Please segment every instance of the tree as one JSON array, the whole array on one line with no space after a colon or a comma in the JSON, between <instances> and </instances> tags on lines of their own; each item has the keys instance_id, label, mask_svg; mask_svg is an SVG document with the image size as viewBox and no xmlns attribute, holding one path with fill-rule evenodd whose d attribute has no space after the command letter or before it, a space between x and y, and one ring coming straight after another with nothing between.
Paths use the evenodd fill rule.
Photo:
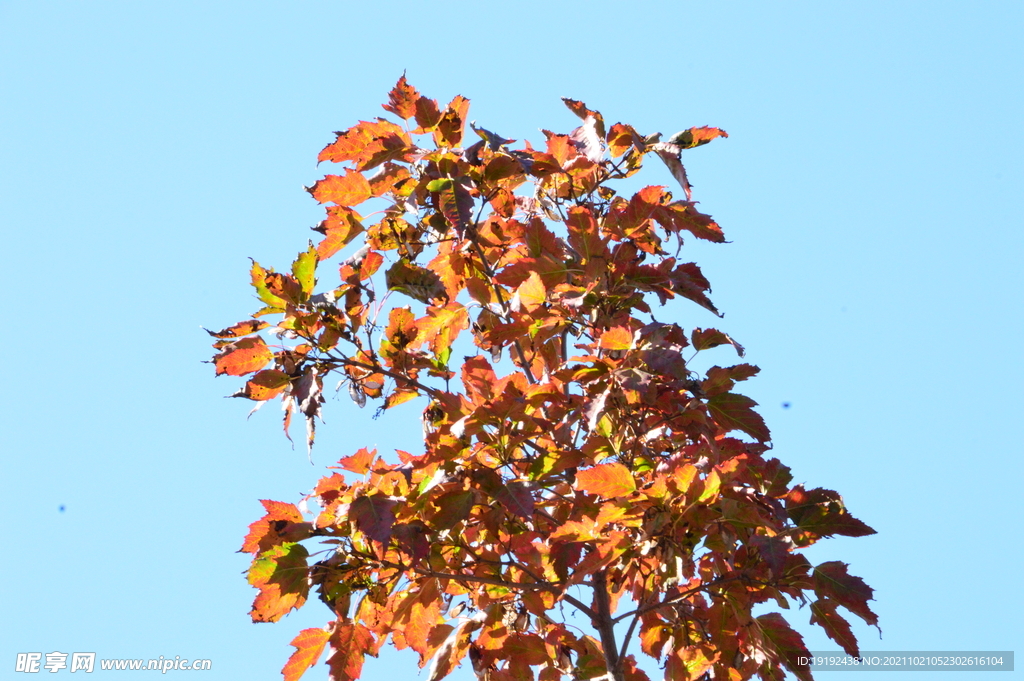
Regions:
<instances>
[{"instance_id":1,"label":"tree","mask_svg":"<svg viewBox=\"0 0 1024 681\"><path fill-rule=\"evenodd\" d=\"M423 397L424 451L389 459L365 448L343 458L300 504L264 500L265 515L251 525L242 549L254 555L247 579L258 591L250 616L257 622L277 621L314 593L332 612L325 628L300 631L283 672L286 681L298 679L329 645L330 679L358 679L365 655L377 655L384 642L416 651L430 681L441 679L466 657L481 680L648 679L631 650L636 648L662 663L666 679L779 679L785 669L810 680L803 640L780 613L751 614L763 602L810 604L810 618L851 655L859 648L840 607L877 626L869 587L840 561L812 566L799 550L831 535L863 536L874 531L848 513L836 491L791 486L790 470L769 454L770 434L753 401L733 389L759 370L746 362L695 373L692 356L725 345L742 357L744 348L721 330L658 322L651 306L679 296L717 314L698 265L678 260L685 236L723 243L719 224L695 207L681 153L727 134L711 126L686 129L663 142L620 122L608 127L600 113L575 100L563 100L582 123L566 135L545 131L542 148L514 142L466 121L470 101L458 95L443 109L401 77L383 108L395 118L358 122L320 152L319 160L343 165L307 189L327 209L318 238L282 273L253 262L250 279L263 306L251 318L216 333L215 373L249 377L237 395L258 402L281 399L286 433L292 418L304 419L311 449L327 377L336 373L358 405L377 400L381 412ZM645 186L627 199L611 186L635 174L652 154L667 165L686 197L678 200L663 186ZM326 263L338 257L338 278L316 293ZM323 544L314 561L309 546ZM355 211L365 204L375 217Z\"/></svg>"}]
</instances>

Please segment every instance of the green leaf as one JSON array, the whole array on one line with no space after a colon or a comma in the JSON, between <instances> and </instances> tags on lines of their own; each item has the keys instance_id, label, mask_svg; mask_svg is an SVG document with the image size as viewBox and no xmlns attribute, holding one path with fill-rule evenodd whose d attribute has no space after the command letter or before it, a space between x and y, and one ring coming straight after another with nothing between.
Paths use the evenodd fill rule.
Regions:
<instances>
[{"instance_id":1,"label":"green leaf","mask_svg":"<svg viewBox=\"0 0 1024 681\"><path fill-rule=\"evenodd\" d=\"M318 257L317 248L310 242L309 247L306 251L300 252L292 265L292 274L298 282L303 293L307 297L311 294L315 284L315 273L319 258Z\"/></svg>"}]
</instances>

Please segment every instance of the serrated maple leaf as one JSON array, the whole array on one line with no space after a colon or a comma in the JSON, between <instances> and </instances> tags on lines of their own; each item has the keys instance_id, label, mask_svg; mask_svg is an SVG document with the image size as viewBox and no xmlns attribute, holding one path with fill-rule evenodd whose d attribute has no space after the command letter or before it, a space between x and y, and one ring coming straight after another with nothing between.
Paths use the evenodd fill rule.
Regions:
<instances>
[{"instance_id":1,"label":"serrated maple leaf","mask_svg":"<svg viewBox=\"0 0 1024 681\"><path fill-rule=\"evenodd\" d=\"M813 575L815 593L820 598L828 598L843 606L860 617L869 625L878 627L878 619L866 602L873 599L873 590L860 578L847 573L847 564L839 561L830 561L816 566Z\"/></svg>"},{"instance_id":2,"label":"serrated maple leaf","mask_svg":"<svg viewBox=\"0 0 1024 681\"><path fill-rule=\"evenodd\" d=\"M386 284L389 289L398 291L420 302L427 303L443 300L446 295L444 287L438 275L430 270L411 263L403 259L394 263L385 274Z\"/></svg>"},{"instance_id":3,"label":"serrated maple leaf","mask_svg":"<svg viewBox=\"0 0 1024 681\"><path fill-rule=\"evenodd\" d=\"M285 391L291 383L291 377L287 374L278 370L264 370L258 372L254 377L248 380L243 390L235 395L259 402L267 401L279 395Z\"/></svg>"},{"instance_id":4,"label":"serrated maple leaf","mask_svg":"<svg viewBox=\"0 0 1024 681\"><path fill-rule=\"evenodd\" d=\"M421 96L417 90L407 82L406 76L403 74L389 94L389 103L382 105L384 109L406 120L414 117L416 113L416 102Z\"/></svg>"},{"instance_id":5,"label":"serrated maple leaf","mask_svg":"<svg viewBox=\"0 0 1024 681\"><path fill-rule=\"evenodd\" d=\"M325 260L332 256L347 245L357 236L365 230L358 213L346 206L329 206L326 208L327 218L315 229L324 235L323 240L317 246L317 253L320 260Z\"/></svg>"},{"instance_id":6,"label":"serrated maple leaf","mask_svg":"<svg viewBox=\"0 0 1024 681\"><path fill-rule=\"evenodd\" d=\"M248 572L249 583L260 590L254 602L250 615L254 622L275 622L293 609L300 607L306 600L309 588L307 580L307 562L308 552L302 544L294 543L287 543L274 546L260 554L254 561Z\"/></svg>"},{"instance_id":7,"label":"serrated maple leaf","mask_svg":"<svg viewBox=\"0 0 1024 681\"><path fill-rule=\"evenodd\" d=\"M819 624L825 631L826 635L840 645L847 654L854 657L859 657L859 647L855 636L848 621L836 612L837 603L828 599L820 599L810 604L811 613L810 624Z\"/></svg>"},{"instance_id":8,"label":"serrated maple leaf","mask_svg":"<svg viewBox=\"0 0 1024 681\"><path fill-rule=\"evenodd\" d=\"M694 348L698 351L700 351L726 344L733 346L739 356L743 357L745 353L743 346L738 343L728 335L716 329L711 328L707 329L695 328L691 335L691 341Z\"/></svg>"},{"instance_id":9,"label":"serrated maple leaf","mask_svg":"<svg viewBox=\"0 0 1024 681\"><path fill-rule=\"evenodd\" d=\"M599 347L608 350L628 350L632 347L633 339L633 334L627 327L617 326L604 331L601 335L599 341Z\"/></svg>"},{"instance_id":10,"label":"serrated maple leaf","mask_svg":"<svg viewBox=\"0 0 1024 681\"><path fill-rule=\"evenodd\" d=\"M372 463L376 456L376 449L369 449L364 447L351 456L344 457L338 461L338 467L362 475L368 472Z\"/></svg>"},{"instance_id":11,"label":"serrated maple leaf","mask_svg":"<svg viewBox=\"0 0 1024 681\"><path fill-rule=\"evenodd\" d=\"M529 313L533 313L543 306L547 297L547 293L543 281L537 272L533 270L528 278L521 283L517 289L514 300L517 300L519 305Z\"/></svg>"},{"instance_id":12,"label":"serrated maple leaf","mask_svg":"<svg viewBox=\"0 0 1024 681\"><path fill-rule=\"evenodd\" d=\"M591 468L579 471L576 476L576 488L606 498L614 498L628 495L636 490L636 483L630 470L621 464L616 462L599 464Z\"/></svg>"},{"instance_id":13,"label":"serrated maple leaf","mask_svg":"<svg viewBox=\"0 0 1024 681\"><path fill-rule=\"evenodd\" d=\"M786 511L800 529L822 536L840 535L857 537L875 534L875 530L846 512L841 496L834 491L821 488L806 490L799 484L786 495Z\"/></svg>"},{"instance_id":14,"label":"serrated maple leaf","mask_svg":"<svg viewBox=\"0 0 1024 681\"><path fill-rule=\"evenodd\" d=\"M248 320L239 322L232 326L216 332L204 329L208 334L216 338L224 339L229 338L237 338L249 335L266 328L270 325L265 322L256 320Z\"/></svg>"},{"instance_id":15,"label":"serrated maple leaf","mask_svg":"<svg viewBox=\"0 0 1024 681\"><path fill-rule=\"evenodd\" d=\"M267 500L260 500L266 512L263 517L249 525L249 531L239 552L258 553L267 549L283 540L282 533L292 525L303 524L303 518L296 506L290 503ZM286 539L293 542L305 537L291 537Z\"/></svg>"},{"instance_id":16,"label":"serrated maple leaf","mask_svg":"<svg viewBox=\"0 0 1024 681\"><path fill-rule=\"evenodd\" d=\"M214 357L217 375L227 374L234 376L242 376L260 370L273 359L273 355L262 338L257 336L244 338L228 345L223 348L220 354Z\"/></svg>"},{"instance_id":17,"label":"serrated maple leaf","mask_svg":"<svg viewBox=\"0 0 1024 681\"><path fill-rule=\"evenodd\" d=\"M355 524L358 529L375 541L382 543L387 543L391 536L395 518L393 510L398 501L379 495L358 497L350 505L348 516Z\"/></svg>"},{"instance_id":18,"label":"serrated maple leaf","mask_svg":"<svg viewBox=\"0 0 1024 681\"><path fill-rule=\"evenodd\" d=\"M779 613L771 613L757 617L755 620L765 640L770 646L770 653L775 657L801 681L814 681L807 661L810 657L803 640L802 636L791 628L786 620Z\"/></svg>"},{"instance_id":19,"label":"serrated maple leaf","mask_svg":"<svg viewBox=\"0 0 1024 681\"><path fill-rule=\"evenodd\" d=\"M631 126L620 123L616 123L609 129L607 137L607 141L609 152L613 159L621 156L631 148L640 148L643 144L643 139Z\"/></svg>"},{"instance_id":20,"label":"serrated maple leaf","mask_svg":"<svg viewBox=\"0 0 1024 681\"><path fill-rule=\"evenodd\" d=\"M692 128L678 132L667 140L669 143L680 146L684 150L705 144L718 137L728 137L727 133L722 129L706 126Z\"/></svg>"},{"instance_id":21,"label":"serrated maple leaf","mask_svg":"<svg viewBox=\"0 0 1024 681\"><path fill-rule=\"evenodd\" d=\"M719 655L711 646L703 645L682 646L669 653L665 664L666 679L681 680L697 680L718 661Z\"/></svg>"},{"instance_id":22,"label":"serrated maple leaf","mask_svg":"<svg viewBox=\"0 0 1024 681\"><path fill-rule=\"evenodd\" d=\"M755 401L747 397L733 393L722 393L709 398L707 405L712 416L721 428L725 431L740 430L762 442L768 442L771 438L770 432L761 416L752 409L757 405Z\"/></svg>"},{"instance_id":23,"label":"serrated maple leaf","mask_svg":"<svg viewBox=\"0 0 1024 681\"><path fill-rule=\"evenodd\" d=\"M282 670L284 681L297 681L305 672L308 668L316 663L325 647L331 635L329 631L321 628L309 628L301 631L289 644L297 649L291 656Z\"/></svg>"},{"instance_id":24,"label":"serrated maple leaf","mask_svg":"<svg viewBox=\"0 0 1024 681\"><path fill-rule=\"evenodd\" d=\"M688 202L692 197L692 187L688 180L687 174L680 157L681 147L677 145L663 142L659 142L649 146L664 163L672 175L683 189Z\"/></svg>"},{"instance_id":25,"label":"serrated maple leaf","mask_svg":"<svg viewBox=\"0 0 1024 681\"><path fill-rule=\"evenodd\" d=\"M328 175L308 189L310 193L319 203L333 203L343 206L355 206L367 200L373 195L368 181L363 174L355 170L348 169L344 176Z\"/></svg>"},{"instance_id":26,"label":"serrated maple leaf","mask_svg":"<svg viewBox=\"0 0 1024 681\"><path fill-rule=\"evenodd\" d=\"M355 681L360 676L365 656L374 648L374 637L370 630L362 624L357 622L338 622L329 640L331 652L327 660L330 681Z\"/></svg>"}]
</instances>

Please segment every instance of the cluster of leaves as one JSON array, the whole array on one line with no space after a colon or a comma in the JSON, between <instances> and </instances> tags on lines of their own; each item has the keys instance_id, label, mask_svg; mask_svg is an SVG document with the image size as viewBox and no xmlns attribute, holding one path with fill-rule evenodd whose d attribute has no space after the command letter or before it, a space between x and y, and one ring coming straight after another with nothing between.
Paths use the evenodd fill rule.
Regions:
<instances>
[{"instance_id":1,"label":"cluster of leaves","mask_svg":"<svg viewBox=\"0 0 1024 681\"><path fill-rule=\"evenodd\" d=\"M741 357L743 348L717 328L685 329L653 319L650 304L681 296L717 314L700 268L678 259L684 235L722 243L720 226L692 203L681 152L726 134L714 127L691 128L664 141L620 123L607 127L601 115L575 100L564 101L583 123L567 134L548 132L539 150L469 124L476 137L467 140L468 100L458 95L446 108L418 93L402 76L383 108L402 122L379 118L342 131L318 156L343 168L307 189L327 210L318 241L297 257L287 273L252 264L252 284L264 306L249 319L217 333L216 373L249 377L237 395L260 403L279 398L288 423L300 414L311 447L327 376L336 374L359 405L375 399L384 411L423 396L424 451L388 461L366 448L342 459L300 504L264 500L266 515L251 525L242 550L254 554L248 581L259 590L250 615L258 622L276 621L315 594L333 613L327 627L301 631L283 674L295 680L328 648L331 679L358 679L365 655L376 655L385 642L416 651L430 681L441 679L467 657L480 680L649 679L628 649L632 642L662 665L667 679L779 679L785 668L809 680L804 641L779 613L752 615L760 603L810 603L811 619L850 654L859 650L841 606L874 626L870 588L838 561L812 566L798 550L830 535L862 536L874 531L848 513L835 491L792 486L789 468L767 455L770 435L752 400L733 391L759 369L746 363L694 372L684 354L730 344ZM651 154L665 162L687 197L679 201L663 186L648 186L626 198L609 185L637 173ZM326 263L351 245L329 290L313 292ZM478 352L452 366L453 343L470 336ZM307 539L323 543L319 559L311 562ZM378 209L372 219L355 211L363 203Z\"/></svg>"}]
</instances>

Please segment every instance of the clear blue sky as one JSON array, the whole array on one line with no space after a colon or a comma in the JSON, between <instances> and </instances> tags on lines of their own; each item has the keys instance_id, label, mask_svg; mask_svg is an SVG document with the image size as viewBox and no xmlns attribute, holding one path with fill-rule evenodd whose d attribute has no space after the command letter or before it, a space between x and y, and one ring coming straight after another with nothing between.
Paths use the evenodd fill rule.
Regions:
<instances>
[{"instance_id":1,"label":"clear blue sky","mask_svg":"<svg viewBox=\"0 0 1024 681\"><path fill-rule=\"evenodd\" d=\"M100 658L211 658L205 679L274 679L292 649L287 644L301 628L324 625L329 613L316 603L274 625L252 625L246 617L253 593L242 576L249 559L236 551L263 498L296 501L337 458L365 445L415 450L420 432L415 408L373 422L344 399L328 401L315 468L281 436L276 406L245 420L248 403L223 399L238 383L213 377L207 328L227 327L255 309L247 281L248 256L284 268L304 244L322 211L302 189L323 176L314 159L333 132L375 115L402 70L423 93L446 101L460 92L472 100L471 118L507 137L538 140L540 127L566 131L578 123L558 99L567 95L647 133L714 124L731 135L686 156L696 197L733 242L690 249L712 282L724 329L745 345L763 374L746 386L773 430L776 452L806 484L840 490L852 512L879 531L873 538L828 540L811 551L812 562L840 558L874 587L884 636L858 627L864 650L1022 650L1022 467L1024 228L1020 205L1024 151L1024 4L1017 2L516 2L34 2L3 0L0 4L0 252L4 276L0 486L9 530L0 569L0 678L13 678L16 652L96 652ZM387 653L366 668L366 679L415 678L411 658ZM817 650L838 648L809 626L807 610L785 613ZM709 322L692 306L673 308L676 321L691 326ZM667 171L651 165L645 181L669 185ZM133 674L96 671L93 677L131 679ZM306 678L326 678L319 665Z\"/></svg>"}]
</instances>

